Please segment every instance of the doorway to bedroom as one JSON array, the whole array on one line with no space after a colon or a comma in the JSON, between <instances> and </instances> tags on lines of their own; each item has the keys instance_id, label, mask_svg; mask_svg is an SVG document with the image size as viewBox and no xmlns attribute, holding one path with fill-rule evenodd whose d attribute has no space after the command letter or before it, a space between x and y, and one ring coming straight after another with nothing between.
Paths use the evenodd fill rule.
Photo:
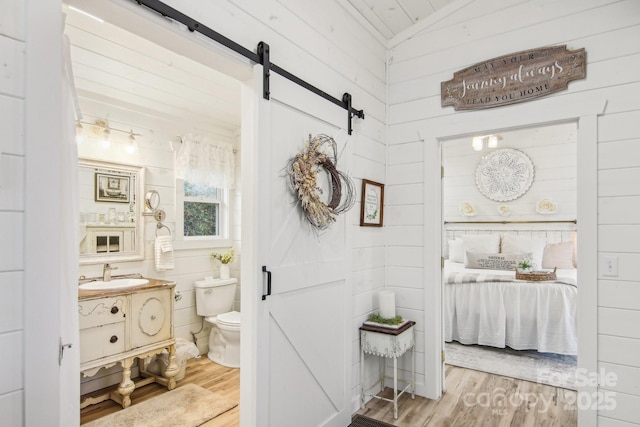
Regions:
<instances>
[{"instance_id":1,"label":"doorway to bedroom","mask_svg":"<svg viewBox=\"0 0 640 427\"><path fill-rule=\"evenodd\" d=\"M468 135L442 140L441 150L443 170L442 193L443 320L446 364L574 390L578 345L577 322L577 263L576 254L577 232L577 123L573 121Z\"/></svg>"}]
</instances>

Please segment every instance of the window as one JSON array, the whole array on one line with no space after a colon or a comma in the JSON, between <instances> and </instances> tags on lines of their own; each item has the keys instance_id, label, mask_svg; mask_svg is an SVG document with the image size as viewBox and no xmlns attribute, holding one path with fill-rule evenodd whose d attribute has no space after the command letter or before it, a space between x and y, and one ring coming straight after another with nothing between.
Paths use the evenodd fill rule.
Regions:
<instances>
[{"instance_id":1,"label":"window","mask_svg":"<svg viewBox=\"0 0 640 427\"><path fill-rule=\"evenodd\" d=\"M228 203L226 190L205 185L199 185L178 179L176 185L177 201L176 206L177 222L176 227L178 235L182 235L183 242L197 242L192 244L179 245L187 248L219 246L218 244L225 244L228 237ZM197 244L201 242L204 246Z\"/></svg>"},{"instance_id":2,"label":"window","mask_svg":"<svg viewBox=\"0 0 640 427\"><path fill-rule=\"evenodd\" d=\"M212 187L204 185L196 185L184 180L183 189L184 198L183 201L183 233L184 237L215 237L220 236L220 210L222 189Z\"/></svg>"}]
</instances>

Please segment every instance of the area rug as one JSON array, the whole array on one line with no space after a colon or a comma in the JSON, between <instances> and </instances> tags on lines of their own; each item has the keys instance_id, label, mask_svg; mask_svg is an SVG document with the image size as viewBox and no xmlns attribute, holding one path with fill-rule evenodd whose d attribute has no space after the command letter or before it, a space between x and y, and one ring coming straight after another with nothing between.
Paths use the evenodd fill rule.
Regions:
<instances>
[{"instance_id":1,"label":"area rug","mask_svg":"<svg viewBox=\"0 0 640 427\"><path fill-rule=\"evenodd\" d=\"M445 343L446 363L452 365L529 381L575 390L577 357L550 353L540 353L534 350L514 350L508 347L504 349L474 345L464 345L457 342Z\"/></svg>"},{"instance_id":2,"label":"area rug","mask_svg":"<svg viewBox=\"0 0 640 427\"><path fill-rule=\"evenodd\" d=\"M173 390L131 406L122 410L85 424L81 427L157 427L161 426L182 427L196 427L235 407L237 403L217 395L195 384L187 384Z\"/></svg>"},{"instance_id":3,"label":"area rug","mask_svg":"<svg viewBox=\"0 0 640 427\"><path fill-rule=\"evenodd\" d=\"M386 423L361 415L354 415L356 416L352 419L352 423L347 427L396 427L392 425L387 423Z\"/></svg>"}]
</instances>

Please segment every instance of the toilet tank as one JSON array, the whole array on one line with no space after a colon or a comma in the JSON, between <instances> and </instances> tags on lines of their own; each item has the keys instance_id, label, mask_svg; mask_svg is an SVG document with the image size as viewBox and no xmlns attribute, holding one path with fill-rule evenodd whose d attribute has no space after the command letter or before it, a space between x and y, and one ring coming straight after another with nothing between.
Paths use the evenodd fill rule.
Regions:
<instances>
[{"instance_id":1,"label":"toilet tank","mask_svg":"<svg viewBox=\"0 0 640 427\"><path fill-rule=\"evenodd\" d=\"M206 317L228 312L232 310L236 288L237 278L231 278L229 279L220 279L196 281L194 285L196 296L196 307L198 315Z\"/></svg>"}]
</instances>

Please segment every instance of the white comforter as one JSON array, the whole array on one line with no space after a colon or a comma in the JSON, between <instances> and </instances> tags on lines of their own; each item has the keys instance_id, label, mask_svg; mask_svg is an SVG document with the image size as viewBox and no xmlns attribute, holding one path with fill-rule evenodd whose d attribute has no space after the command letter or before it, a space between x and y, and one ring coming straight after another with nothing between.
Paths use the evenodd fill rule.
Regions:
<instances>
[{"instance_id":1,"label":"white comforter","mask_svg":"<svg viewBox=\"0 0 640 427\"><path fill-rule=\"evenodd\" d=\"M477 344L503 348L507 346L517 350L532 349L543 352L573 355L577 354L577 287L569 284L556 282L491 281L483 283L466 283L444 284L445 341L449 342L453 340L466 344ZM503 281L507 277L514 277L514 273L506 271L465 269L463 264L446 261L444 278L451 272L478 273L484 275L501 275ZM556 270L559 281L565 278L567 283L575 283L576 270Z\"/></svg>"}]
</instances>

